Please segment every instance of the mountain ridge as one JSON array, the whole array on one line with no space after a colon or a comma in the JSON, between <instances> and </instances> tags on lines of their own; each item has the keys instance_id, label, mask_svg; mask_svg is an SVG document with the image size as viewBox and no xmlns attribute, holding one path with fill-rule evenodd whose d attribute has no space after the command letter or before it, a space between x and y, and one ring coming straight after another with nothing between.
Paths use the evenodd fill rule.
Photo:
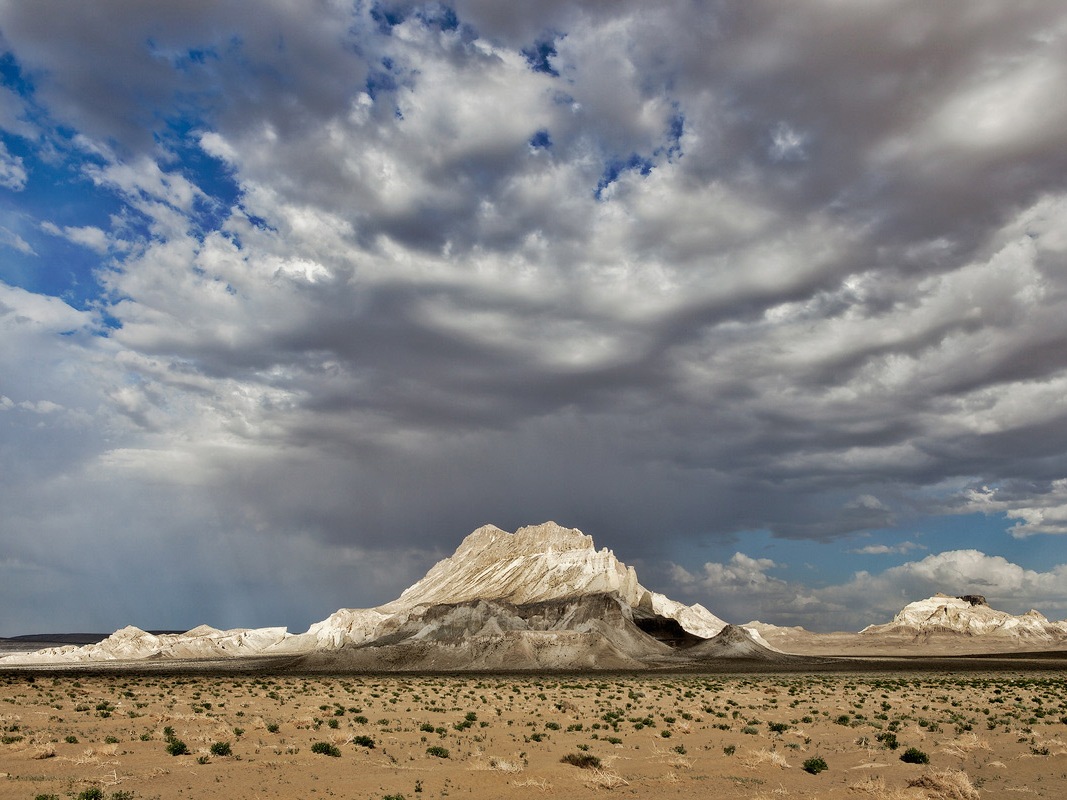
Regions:
<instances>
[{"instance_id":1,"label":"mountain ridge","mask_svg":"<svg viewBox=\"0 0 1067 800\"><path fill-rule=\"evenodd\" d=\"M61 647L0 659L0 665L23 663L91 663L167 659L232 659L250 656L284 656L351 669L641 669L656 665L690 663L684 655L686 647L709 642L730 626L699 604L688 606L641 586L635 570L619 561L610 549L597 550L590 536L550 521L509 533L493 525L482 526L465 537L452 555L437 562L423 577L391 602L370 609L342 608L297 635L280 628L218 630L204 625L181 635L156 636L128 625L95 645ZM776 652L756 634L739 630L751 646L722 646L693 652L695 658L773 658Z\"/></svg>"}]
</instances>

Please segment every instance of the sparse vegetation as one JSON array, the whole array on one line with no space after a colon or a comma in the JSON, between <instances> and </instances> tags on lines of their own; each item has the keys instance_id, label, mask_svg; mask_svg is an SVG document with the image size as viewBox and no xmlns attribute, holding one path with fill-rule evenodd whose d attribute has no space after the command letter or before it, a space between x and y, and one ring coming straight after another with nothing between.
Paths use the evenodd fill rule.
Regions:
<instances>
[{"instance_id":1,"label":"sparse vegetation","mask_svg":"<svg viewBox=\"0 0 1067 800\"><path fill-rule=\"evenodd\" d=\"M562 795L561 774L595 788L623 787L629 778L650 787L660 780L699 796L706 787L700 776L729 781L757 796L810 793L829 759L835 763L836 784L868 797L920 796L973 800L977 796L964 771L935 772L886 755L922 748L934 758L979 773L983 797L999 797L1032 774L1043 774L1051 797L1067 784L1054 767L1067 748L1061 720L1067 713L1067 686L1060 671L1036 674L1021 671L1001 674L806 675L576 676L226 676L162 678L83 676L81 688L59 675L32 686L0 677L0 741L10 740L0 754L14 781L33 777L42 800L74 799L86 787L38 777L31 767L47 756L80 765L86 775L133 775L151 798L154 775L138 763L159 764L160 744L189 756L186 768L172 767L195 782L278 769L296 772L263 772L265 781L284 775L317 782L290 786L297 795L382 797L387 790L422 797L466 796L472 770L492 769L496 780ZM348 744L367 749L350 760L361 774L382 775L381 782L354 788L342 782L352 770L319 761L310 753L340 756ZM437 758L432 785L394 784L385 779L421 759ZM96 783L102 800L129 800L108 783ZM873 761L884 765L878 772L852 773L847 767ZM374 736L352 736L365 715L382 726L361 729ZM224 768L196 768L231 756ZM155 750L155 760L140 762L140 753ZM239 741L229 733L235 729L252 731ZM340 720L339 729L330 731L328 720ZM603 764L623 766L621 776ZM985 767L1010 763L1012 770Z\"/></svg>"},{"instance_id":2,"label":"sparse vegetation","mask_svg":"<svg viewBox=\"0 0 1067 800\"><path fill-rule=\"evenodd\" d=\"M323 741L317 741L311 745L311 752L332 757L341 757L341 750L336 746L330 743Z\"/></svg>"},{"instance_id":3,"label":"sparse vegetation","mask_svg":"<svg viewBox=\"0 0 1067 800\"><path fill-rule=\"evenodd\" d=\"M917 764L929 764L929 757L927 753L915 747L910 747L900 756L900 760L906 763Z\"/></svg>"},{"instance_id":4,"label":"sparse vegetation","mask_svg":"<svg viewBox=\"0 0 1067 800\"><path fill-rule=\"evenodd\" d=\"M569 764L584 769L599 769L601 766L601 760L595 755L588 753L568 753L560 759L561 763Z\"/></svg>"}]
</instances>

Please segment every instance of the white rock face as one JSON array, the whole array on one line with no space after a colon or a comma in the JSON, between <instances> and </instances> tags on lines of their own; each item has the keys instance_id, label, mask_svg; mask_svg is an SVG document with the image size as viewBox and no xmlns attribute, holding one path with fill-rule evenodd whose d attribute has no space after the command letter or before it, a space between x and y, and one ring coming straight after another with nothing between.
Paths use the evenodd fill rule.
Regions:
<instances>
[{"instance_id":1,"label":"white rock face","mask_svg":"<svg viewBox=\"0 0 1067 800\"><path fill-rule=\"evenodd\" d=\"M98 643L79 647L71 645L10 656L0 660L4 664L53 664L137 660L149 658L187 659L208 659L231 658L257 654L285 640L289 635L284 627L277 628L218 630L205 625L181 634L154 635L132 626L125 627Z\"/></svg>"},{"instance_id":2,"label":"white rock face","mask_svg":"<svg viewBox=\"0 0 1067 800\"><path fill-rule=\"evenodd\" d=\"M591 538L580 531L548 522L509 533L489 524L467 535L453 555L439 562L396 600L372 609L341 609L301 634L291 635L283 628L220 631L205 625L183 634L156 636L132 627L122 629L98 644L55 648L0 659L0 664L69 663L155 659L212 659L244 656L325 653L372 644L379 648L400 641L492 639L530 640L517 649L521 651L535 640L555 641L559 636L618 637L618 641L599 647L621 665L624 651L635 654L647 647L648 637L633 628L633 620L660 617L674 620L686 631L707 640L717 635L727 624L701 605L687 606L641 587L634 569L621 563L609 549L596 550ZM507 619L504 606L493 606L501 616L482 619L471 610L450 614L445 622L430 611L437 607L484 602L526 606L555 603L555 610L572 608L579 618L593 596L611 596L617 619L612 625L586 620L569 629L567 619L544 621L535 616L522 623ZM455 627L468 616L477 629ZM580 652L579 644L573 643L565 652ZM626 640L635 633L640 641ZM634 630L624 634L626 624ZM503 632L502 623L512 627Z\"/></svg>"},{"instance_id":3,"label":"white rock face","mask_svg":"<svg viewBox=\"0 0 1067 800\"><path fill-rule=\"evenodd\" d=\"M1067 637L1067 622L1052 622L1034 609L1017 616L991 608L983 602L973 603L967 599L938 594L932 597L907 604L889 623L869 626L859 633L867 635L902 633L907 634L953 633L977 636L1013 637L1018 639L1048 641Z\"/></svg>"},{"instance_id":4,"label":"white rock face","mask_svg":"<svg viewBox=\"0 0 1067 800\"><path fill-rule=\"evenodd\" d=\"M509 533L493 525L486 525L466 536L452 556L435 564L423 578L403 592L397 600L372 609L342 609L298 635L272 648L271 653L296 652L315 648L332 649L373 641L395 630L420 609L433 605L462 603L480 600L499 600L518 605L570 598L591 594L615 594L638 613L648 613L676 620L687 631L703 638L712 638L727 624L699 604L687 606L641 587L634 569L621 563L609 549L596 550L592 538L575 529L548 522Z\"/></svg>"}]
</instances>

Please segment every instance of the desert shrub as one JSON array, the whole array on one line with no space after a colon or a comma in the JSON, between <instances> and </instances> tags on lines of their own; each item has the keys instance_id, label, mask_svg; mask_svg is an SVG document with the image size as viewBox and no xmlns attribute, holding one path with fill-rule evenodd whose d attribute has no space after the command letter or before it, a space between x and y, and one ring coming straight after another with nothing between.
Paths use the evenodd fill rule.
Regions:
<instances>
[{"instance_id":1,"label":"desert shrub","mask_svg":"<svg viewBox=\"0 0 1067 800\"><path fill-rule=\"evenodd\" d=\"M311 752L334 757L340 757L341 753L339 749L334 745L327 742L320 741L312 744L311 748Z\"/></svg>"},{"instance_id":2,"label":"desert shrub","mask_svg":"<svg viewBox=\"0 0 1067 800\"><path fill-rule=\"evenodd\" d=\"M779 722L772 722L768 724L769 730L776 733L782 733L786 731L791 726L787 723Z\"/></svg>"},{"instance_id":3,"label":"desert shrub","mask_svg":"<svg viewBox=\"0 0 1067 800\"><path fill-rule=\"evenodd\" d=\"M223 757L232 755L230 743L225 741L221 742L215 742L210 747L210 753L213 755Z\"/></svg>"},{"instance_id":4,"label":"desert shrub","mask_svg":"<svg viewBox=\"0 0 1067 800\"><path fill-rule=\"evenodd\" d=\"M420 724L420 731L432 733L436 730L433 724L428 722Z\"/></svg>"},{"instance_id":5,"label":"desert shrub","mask_svg":"<svg viewBox=\"0 0 1067 800\"><path fill-rule=\"evenodd\" d=\"M890 750L896 750L899 745L896 735L891 732L882 732L877 735L877 740Z\"/></svg>"},{"instance_id":6,"label":"desert shrub","mask_svg":"<svg viewBox=\"0 0 1067 800\"><path fill-rule=\"evenodd\" d=\"M266 728L267 732L272 733L276 733L279 731L280 727L278 723L267 723Z\"/></svg>"},{"instance_id":7,"label":"desert shrub","mask_svg":"<svg viewBox=\"0 0 1067 800\"><path fill-rule=\"evenodd\" d=\"M69 744L78 744L78 738L73 735L69 735L65 737L65 742Z\"/></svg>"},{"instance_id":8,"label":"desert shrub","mask_svg":"<svg viewBox=\"0 0 1067 800\"><path fill-rule=\"evenodd\" d=\"M581 768L588 769L601 768L601 761L597 756L587 753L571 753L564 756L560 759L561 763L566 763Z\"/></svg>"},{"instance_id":9,"label":"desert shrub","mask_svg":"<svg viewBox=\"0 0 1067 800\"><path fill-rule=\"evenodd\" d=\"M727 745L723 747L723 751L724 755L729 756L733 755L736 751L736 745Z\"/></svg>"},{"instance_id":10,"label":"desert shrub","mask_svg":"<svg viewBox=\"0 0 1067 800\"><path fill-rule=\"evenodd\" d=\"M828 769L828 766L823 758L816 756L803 761L802 768L807 772L814 775L819 773Z\"/></svg>"},{"instance_id":11,"label":"desert shrub","mask_svg":"<svg viewBox=\"0 0 1067 800\"><path fill-rule=\"evenodd\" d=\"M77 800L103 800L104 796L103 791L97 787L90 788L87 788L77 795Z\"/></svg>"},{"instance_id":12,"label":"desert shrub","mask_svg":"<svg viewBox=\"0 0 1067 800\"><path fill-rule=\"evenodd\" d=\"M441 746L435 745L427 748L426 753L431 756L445 759L449 758L449 750Z\"/></svg>"},{"instance_id":13,"label":"desert shrub","mask_svg":"<svg viewBox=\"0 0 1067 800\"><path fill-rule=\"evenodd\" d=\"M173 756L177 756L189 754L189 750L186 744L181 740L176 738L172 738L167 741L166 749L169 754Z\"/></svg>"},{"instance_id":14,"label":"desert shrub","mask_svg":"<svg viewBox=\"0 0 1067 800\"><path fill-rule=\"evenodd\" d=\"M929 758L928 754L914 747L910 747L900 756L900 760L906 763L921 764L929 764Z\"/></svg>"},{"instance_id":15,"label":"desert shrub","mask_svg":"<svg viewBox=\"0 0 1067 800\"><path fill-rule=\"evenodd\" d=\"M740 730L742 734L752 735L756 735L760 732L755 726L747 725Z\"/></svg>"},{"instance_id":16,"label":"desert shrub","mask_svg":"<svg viewBox=\"0 0 1067 800\"><path fill-rule=\"evenodd\" d=\"M358 735L352 738L353 743L357 745L372 749L375 747L375 742L370 736L364 735Z\"/></svg>"},{"instance_id":17,"label":"desert shrub","mask_svg":"<svg viewBox=\"0 0 1067 800\"><path fill-rule=\"evenodd\" d=\"M34 800L59 800L58 795L52 794L39 794L35 796Z\"/></svg>"}]
</instances>

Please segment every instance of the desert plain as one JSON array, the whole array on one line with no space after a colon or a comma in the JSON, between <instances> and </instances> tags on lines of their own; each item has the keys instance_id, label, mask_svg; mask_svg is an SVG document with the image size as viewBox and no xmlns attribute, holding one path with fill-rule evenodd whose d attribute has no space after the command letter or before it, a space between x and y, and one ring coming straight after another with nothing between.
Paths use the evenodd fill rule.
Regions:
<instances>
[{"instance_id":1,"label":"desert plain","mask_svg":"<svg viewBox=\"0 0 1067 800\"><path fill-rule=\"evenodd\" d=\"M13 671L0 674L0 800L58 798L133 800L202 798L473 798L585 797L880 798L1060 798L1067 795L1067 671L1060 664L1017 667L793 672L727 672L711 674L449 675L347 675L231 672Z\"/></svg>"}]
</instances>

